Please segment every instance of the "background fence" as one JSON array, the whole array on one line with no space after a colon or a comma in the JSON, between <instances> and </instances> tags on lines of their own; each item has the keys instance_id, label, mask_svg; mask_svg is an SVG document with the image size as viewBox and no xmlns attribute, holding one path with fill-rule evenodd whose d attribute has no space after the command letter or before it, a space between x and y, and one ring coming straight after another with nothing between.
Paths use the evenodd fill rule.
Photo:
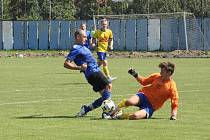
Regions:
<instances>
[{"instance_id":1,"label":"background fence","mask_svg":"<svg viewBox=\"0 0 210 140\"><path fill-rule=\"evenodd\" d=\"M66 50L70 49L74 42L74 35L75 29L77 29L82 22L87 22L87 29L91 30L93 26L93 21L91 20L81 21L83 20L71 21L61 21L53 20L51 21L0 21L0 50L28 50L26 49L35 50ZM186 49L185 44L184 28L182 28L183 24L178 21L173 21L173 19L167 19L163 20L155 19L143 19L141 20L110 20L110 28L112 29L114 36L114 46L115 50L152 51L158 50L167 51L175 50L180 49ZM201 26L203 33L209 45L210 43L210 18L206 18L202 20L202 25L200 19L198 19L199 26ZM197 37L200 41L194 39L194 43L198 43L192 49L199 50L203 50L201 41L201 37ZM192 37L194 33L189 33Z\"/></svg>"}]
</instances>

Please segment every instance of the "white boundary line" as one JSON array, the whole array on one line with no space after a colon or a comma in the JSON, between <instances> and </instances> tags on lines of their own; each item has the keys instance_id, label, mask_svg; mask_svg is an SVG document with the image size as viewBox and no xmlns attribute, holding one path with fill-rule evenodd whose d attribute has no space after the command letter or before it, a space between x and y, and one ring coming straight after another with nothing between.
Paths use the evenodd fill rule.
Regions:
<instances>
[{"instance_id":1,"label":"white boundary line","mask_svg":"<svg viewBox=\"0 0 210 140\"><path fill-rule=\"evenodd\" d=\"M14 105L29 104L37 103L46 102L54 102L59 101L68 100L68 99L46 99L44 100L40 100L28 101L16 102L0 103L0 106L9 105ZM187 93L199 91L210 91L210 90L205 90L197 89L193 89L195 90L183 91L178 91L181 93ZM135 93L133 94L118 95L114 95L114 97L131 96L135 94ZM83 100L83 98L75 97L77 98L73 98L69 99L69 100L73 101L74 100L76 101ZM85 100L90 99L95 99L95 97L86 97Z\"/></svg>"},{"instance_id":2,"label":"white boundary line","mask_svg":"<svg viewBox=\"0 0 210 140\"><path fill-rule=\"evenodd\" d=\"M39 91L52 90L59 89L61 88L54 88L48 89L42 88L44 89L38 89L32 90L34 89L28 90L11 90L13 91L5 90L6 91L1 90L0 93L12 93L16 92L17 93L26 92ZM189 92L202 91L210 91L210 89L205 90L201 89L191 89L193 90L184 91L186 90L177 91L180 92ZM62 90L66 90L64 89L62 88Z\"/></svg>"},{"instance_id":3,"label":"white boundary line","mask_svg":"<svg viewBox=\"0 0 210 140\"><path fill-rule=\"evenodd\" d=\"M29 101L25 101L19 102L14 102L4 103L0 104L0 106L9 105L13 105L26 104L34 103L47 102L53 102L58 101L62 101L65 99L46 99L44 100Z\"/></svg>"}]
</instances>

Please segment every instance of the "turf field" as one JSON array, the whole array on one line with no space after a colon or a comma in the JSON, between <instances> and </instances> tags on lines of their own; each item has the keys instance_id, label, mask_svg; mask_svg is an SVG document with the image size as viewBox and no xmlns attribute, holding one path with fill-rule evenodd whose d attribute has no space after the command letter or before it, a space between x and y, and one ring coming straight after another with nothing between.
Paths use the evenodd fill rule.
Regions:
<instances>
[{"instance_id":1,"label":"turf field","mask_svg":"<svg viewBox=\"0 0 210 140\"><path fill-rule=\"evenodd\" d=\"M63 68L63 64L64 58L60 57L54 58L0 58L0 140L92 140L185 140L209 140L210 138L210 81L210 59L186 59L182 58L178 59L159 59L121 58L109 59L109 67L113 75L119 78L113 82L113 100L118 103L121 99L126 98L135 93L139 87L138 83L130 76L126 73L129 67L134 67L140 74L145 76L154 72L159 72L157 65L162 61L171 61L176 63L177 68L174 75L180 95L178 116L176 121L170 121L170 102L167 102L162 109L154 113L152 119L135 121L123 120L101 120L101 108L89 113L85 118L74 118L74 115L79 111L82 104L87 104L100 96L93 92L91 88L84 79L83 75L76 71L70 71ZM136 108L128 108L128 112L136 110Z\"/></svg>"}]
</instances>

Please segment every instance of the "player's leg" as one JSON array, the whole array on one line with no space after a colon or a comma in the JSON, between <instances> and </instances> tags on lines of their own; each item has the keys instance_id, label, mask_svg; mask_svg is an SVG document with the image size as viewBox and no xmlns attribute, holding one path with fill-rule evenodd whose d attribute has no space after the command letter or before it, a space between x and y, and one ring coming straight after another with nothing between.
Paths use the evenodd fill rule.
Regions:
<instances>
[{"instance_id":1,"label":"player's leg","mask_svg":"<svg viewBox=\"0 0 210 140\"><path fill-rule=\"evenodd\" d=\"M137 111L133 113L127 113L123 112L122 114L117 116L117 119L124 119L135 120L147 118L147 112L143 109L138 111Z\"/></svg>"},{"instance_id":2,"label":"player's leg","mask_svg":"<svg viewBox=\"0 0 210 140\"><path fill-rule=\"evenodd\" d=\"M131 96L129 99L125 99L121 100L119 104L118 103L118 108L121 108L131 106L137 105L140 101L140 99L137 95L133 95L135 96Z\"/></svg>"},{"instance_id":3,"label":"player's leg","mask_svg":"<svg viewBox=\"0 0 210 140\"><path fill-rule=\"evenodd\" d=\"M111 78L110 73L108 68L108 61L105 59L100 61L102 61L103 71L107 78ZM105 57L106 58L106 57Z\"/></svg>"},{"instance_id":4,"label":"player's leg","mask_svg":"<svg viewBox=\"0 0 210 140\"><path fill-rule=\"evenodd\" d=\"M108 61L106 59L106 53L104 52L97 52L98 58L98 66L102 66L101 65L103 66L103 71L105 75L110 82L118 78L116 77L111 77L110 74L108 67Z\"/></svg>"},{"instance_id":5,"label":"player's leg","mask_svg":"<svg viewBox=\"0 0 210 140\"><path fill-rule=\"evenodd\" d=\"M94 109L100 107L103 101L111 98L111 94L112 84L108 82L108 81L105 76L101 73L100 74L100 78L96 81L98 81L97 84L98 85L94 85L96 86L92 88L95 88L94 91L99 92L101 96L101 97L96 100L92 103L92 108Z\"/></svg>"},{"instance_id":6,"label":"player's leg","mask_svg":"<svg viewBox=\"0 0 210 140\"><path fill-rule=\"evenodd\" d=\"M103 70L104 73L110 82L111 82L116 79L118 78L116 77L112 77L110 74L108 67L108 62L105 58L105 60L102 60Z\"/></svg>"},{"instance_id":7,"label":"player's leg","mask_svg":"<svg viewBox=\"0 0 210 140\"><path fill-rule=\"evenodd\" d=\"M98 65L101 66L102 64L104 75L105 73L105 76L109 78L110 76L109 70L108 67L108 63L106 59L106 53L104 52L97 52L98 58Z\"/></svg>"},{"instance_id":8,"label":"player's leg","mask_svg":"<svg viewBox=\"0 0 210 140\"><path fill-rule=\"evenodd\" d=\"M97 62L98 66L100 67L102 65L102 61L98 59Z\"/></svg>"},{"instance_id":9,"label":"player's leg","mask_svg":"<svg viewBox=\"0 0 210 140\"><path fill-rule=\"evenodd\" d=\"M87 113L101 106L101 105L103 101L108 99L111 98L111 90L112 86L107 79L101 72L98 72L93 74L88 78L88 82L93 86L93 90L100 93L101 97L92 102L91 104L87 106L88 105L83 105L80 112L77 114L80 114L76 116L80 117L86 115Z\"/></svg>"},{"instance_id":10,"label":"player's leg","mask_svg":"<svg viewBox=\"0 0 210 140\"><path fill-rule=\"evenodd\" d=\"M108 67L108 63L107 59L103 60L102 59L103 71L107 77L110 82L118 78L116 77L112 77L110 74Z\"/></svg>"},{"instance_id":11,"label":"player's leg","mask_svg":"<svg viewBox=\"0 0 210 140\"><path fill-rule=\"evenodd\" d=\"M101 106L101 105L104 100L111 99L111 90L107 88L104 89L99 91L99 92L101 96L101 97L97 99L90 105L90 109L92 110L97 108Z\"/></svg>"},{"instance_id":12,"label":"player's leg","mask_svg":"<svg viewBox=\"0 0 210 140\"><path fill-rule=\"evenodd\" d=\"M147 112L143 109L141 110L140 110L130 114L129 115L128 119L133 120L143 119L147 117Z\"/></svg>"},{"instance_id":13,"label":"player's leg","mask_svg":"<svg viewBox=\"0 0 210 140\"><path fill-rule=\"evenodd\" d=\"M102 60L104 59L104 55L103 52L97 52L97 57L98 55L97 60L97 61L99 68L102 64Z\"/></svg>"},{"instance_id":14,"label":"player's leg","mask_svg":"<svg viewBox=\"0 0 210 140\"><path fill-rule=\"evenodd\" d=\"M127 119L136 120L140 119L149 118L151 117L154 111L153 107L152 106L145 95L142 93L137 93L137 94L133 96L124 102L124 106L126 107L127 106L135 106L139 107L140 110L133 113L122 113L122 115L118 116L118 118L123 119ZM122 107L123 105L123 101L121 105ZM120 106L119 104L118 106Z\"/></svg>"},{"instance_id":15,"label":"player's leg","mask_svg":"<svg viewBox=\"0 0 210 140\"><path fill-rule=\"evenodd\" d=\"M136 95L132 96L130 98L121 100L118 104L116 110L115 110L111 113L114 119L115 118L121 118L125 119L126 117L128 120L129 114L130 113L122 113L122 108L125 107L134 106L138 104L139 104L140 100L140 98Z\"/></svg>"}]
</instances>

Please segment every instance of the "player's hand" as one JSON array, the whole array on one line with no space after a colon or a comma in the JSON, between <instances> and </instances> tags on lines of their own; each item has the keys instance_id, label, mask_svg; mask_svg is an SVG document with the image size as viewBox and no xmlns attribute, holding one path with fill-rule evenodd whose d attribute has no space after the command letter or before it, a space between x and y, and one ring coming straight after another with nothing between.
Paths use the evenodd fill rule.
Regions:
<instances>
[{"instance_id":1,"label":"player's hand","mask_svg":"<svg viewBox=\"0 0 210 140\"><path fill-rule=\"evenodd\" d=\"M172 115L170 118L170 120L177 120L175 115Z\"/></svg>"},{"instance_id":2,"label":"player's hand","mask_svg":"<svg viewBox=\"0 0 210 140\"><path fill-rule=\"evenodd\" d=\"M94 43L92 43L91 46L93 48L97 45Z\"/></svg>"},{"instance_id":3,"label":"player's hand","mask_svg":"<svg viewBox=\"0 0 210 140\"><path fill-rule=\"evenodd\" d=\"M108 46L109 50L112 51L113 51L113 46Z\"/></svg>"},{"instance_id":4,"label":"player's hand","mask_svg":"<svg viewBox=\"0 0 210 140\"><path fill-rule=\"evenodd\" d=\"M87 67L87 63L86 65L85 63L81 65L80 73L81 72L82 72L86 71Z\"/></svg>"},{"instance_id":5,"label":"player's hand","mask_svg":"<svg viewBox=\"0 0 210 140\"><path fill-rule=\"evenodd\" d=\"M136 72L134 68L130 68L128 71L129 74L136 78L137 76L138 78L138 73Z\"/></svg>"}]
</instances>

